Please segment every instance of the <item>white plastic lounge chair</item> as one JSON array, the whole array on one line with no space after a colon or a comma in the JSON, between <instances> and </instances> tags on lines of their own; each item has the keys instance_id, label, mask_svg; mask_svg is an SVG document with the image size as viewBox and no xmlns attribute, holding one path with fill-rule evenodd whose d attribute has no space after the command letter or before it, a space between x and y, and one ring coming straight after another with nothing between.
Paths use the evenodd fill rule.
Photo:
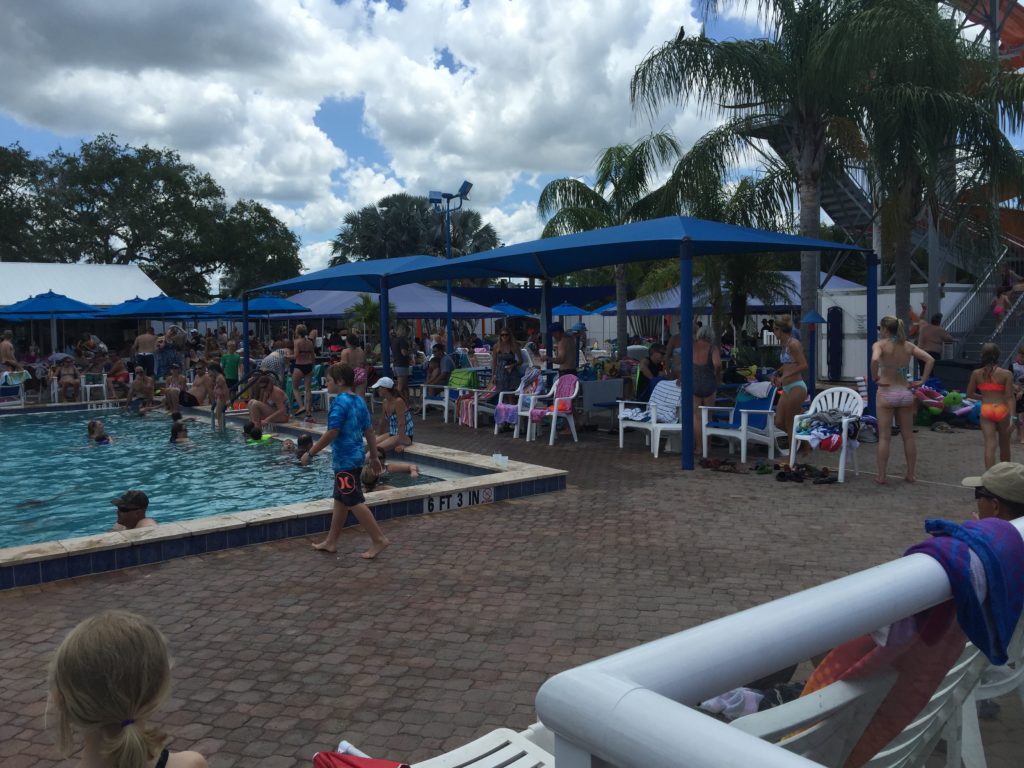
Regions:
<instances>
[{"instance_id":1,"label":"white plastic lounge chair","mask_svg":"<svg viewBox=\"0 0 1024 768\"><path fill-rule=\"evenodd\" d=\"M780 706L737 719L732 725L748 733L770 741L825 766L842 766L866 728L896 678L890 674L862 679L855 683L839 682ZM961 727L972 722L975 729L977 725L976 700L987 670L1003 670L1012 677L1018 671L1005 667L990 667L988 661L973 644L967 643L963 654L953 665L921 712L898 736L865 764L865 768L912 768L923 765L941 739L946 741L946 767L961 766L961 757L968 768L985 765L979 731ZM1010 659L1020 659L1024 633L1019 625L1010 647Z\"/></svg>"},{"instance_id":2,"label":"white plastic lounge chair","mask_svg":"<svg viewBox=\"0 0 1024 768\"><path fill-rule=\"evenodd\" d=\"M551 752L538 745L537 741L542 741L546 738L553 742L553 736L538 723L521 733L506 729L497 729L463 746L433 758L413 764L412 768L554 768L554 758Z\"/></svg>"},{"instance_id":3,"label":"white plastic lounge chair","mask_svg":"<svg viewBox=\"0 0 1024 768\"><path fill-rule=\"evenodd\" d=\"M432 407L442 408L444 416L444 422L447 423L449 419L449 407L454 404L454 399L457 398L457 390L450 389L447 384L422 384L422 408L421 419L426 420L427 408Z\"/></svg>"},{"instance_id":4,"label":"white plastic lounge chair","mask_svg":"<svg viewBox=\"0 0 1024 768\"><path fill-rule=\"evenodd\" d=\"M543 383L543 378L540 379L535 391L528 393L520 393L516 404L518 415L515 426L513 437L518 438L520 434L520 425L525 418L527 426L527 435L531 408L535 400L546 398L550 399L553 395L558 383L558 378L556 375L551 382L551 386L545 390Z\"/></svg>"},{"instance_id":5,"label":"white plastic lounge chair","mask_svg":"<svg viewBox=\"0 0 1024 768\"><path fill-rule=\"evenodd\" d=\"M84 402L91 400L91 395L94 390L99 391L101 400L106 398L107 386L107 373L82 373L80 386L81 390L81 400Z\"/></svg>"},{"instance_id":6,"label":"white plastic lounge chair","mask_svg":"<svg viewBox=\"0 0 1024 768\"><path fill-rule=\"evenodd\" d=\"M648 403L620 400L618 412L619 430L619 447L624 448L624 430L631 429L645 432L654 458L659 458L661 437L681 432L680 409L680 390L673 381L665 380L657 383ZM629 406L639 406L639 410Z\"/></svg>"},{"instance_id":7,"label":"white plastic lounge chair","mask_svg":"<svg viewBox=\"0 0 1024 768\"><path fill-rule=\"evenodd\" d=\"M24 407L25 403L25 392L23 382L16 384L8 384L0 385L0 407Z\"/></svg>"},{"instance_id":8,"label":"white plastic lounge chair","mask_svg":"<svg viewBox=\"0 0 1024 768\"><path fill-rule=\"evenodd\" d=\"M718 406L700 406L701 413L703 444L703 457L708 458L708 445L710 435L726 438L729 442L730 455L734 450L734 440L740 443L741 463L746 463L748 442L767 444L769 461L774 459L777 441L781 438L786 437L786 433L775 426L773 404L776 391L776 387L770 387L764 397L746 400L737 399L736 405L730 407ZM731 413L729 422L711 420L714 413Z\"/></svg>"},{"instance_id":9,"label":"white plastic lounge chair","mask_svg":"<svg viewBox=\"0 0 1024 768\"><path fill-rule=\"evenodd\" d=\"M844 482L847 454L852 457L855 475L858 473L856 454L856 450L848 450L849 444L848 425L862 415L865 404L859 393L855 390L843 387L835 387L823 391L816 395L807 412L794 417L794 436L790 446L790 466L795 463L800 441L810 443L813 439L811 435L797 433L799 423L815 414L834 409L848 415L841 420L841 446L838 464L838 482Z\"/></svg>"},{"instance_id":10,"label":"white plastic lounge chair","mask_svg":"<svg viewBox=\"0 0 1024 768\"><path fill-rule=\"evenodd\" d=\"M580 394L580 383L577 377L571 373L563 376L559 376L551 390L550 396L534 396L533 401L533 406L528 417L526 442L534 441L536 435L537 425L547 419L551 420L549 444L553 446L557 432L558 419L563 419L567 424L574 442L578 442L573 410L575 398ZM552 403L549 410L541 414L539 421L534 421L533 414L537 409L544 407L544 403L547 399L551 399Z\"/></svg>"}]
</instances>

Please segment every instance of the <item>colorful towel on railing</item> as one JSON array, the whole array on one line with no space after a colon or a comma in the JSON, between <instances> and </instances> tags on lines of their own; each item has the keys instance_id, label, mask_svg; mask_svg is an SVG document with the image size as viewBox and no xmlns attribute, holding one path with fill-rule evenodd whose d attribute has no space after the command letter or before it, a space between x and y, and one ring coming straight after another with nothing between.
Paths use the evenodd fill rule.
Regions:
<instances>
[{"instance_id":1,"label":"colorful towel on railing","mask_svg":"<svg viewBox=\"0 0 1024 768\"><path fill-rule=\"evenodd\" d=\"M925 528L934 538L911 547L906 554L922 552L936 559L947 572L957 609L957 618L962 630L993 664L1000 665L1007 663L1007 647L1020 620L1024 599L1024 540L1013 524L998 518L988 518L978 521L967 521L961 524L939 519L926 519Z\"/></svg>"},{"instance_id":2,"label":"colorful towel on railing","mask_svg":"<svg viewBox=\"0 0 1024 768\"><path fill-rule=\"evenodd\" d=\"M909 619L912 632L890 632L886 646L879 646L871 635L864 635L849 641L832 650L818 666L808 681L801 695L806 695L840 680L853 681L882 674L897 673L897 679L861 736L843 768L855 768L866 763L912 722L927 703L944 677L963 652L966 638L955 621L955 604L948 600Z\"/></svg>"},{"instance_id":3,"label":"colorful towel on railing","mask_svg":"<svg viewBox=\"0 0 1024 768\"><path fill-rule=\"evenodd\" d=\"M554 399L556 402L560 398L568 398L572 396L577 384L577 376L569 374L559 377L555 386ZM530 420L536 423L540 422L546 415L550 414L554 411L555 407L554 403L546 408L531 408L530 413ZM571 400L564 400L557 403L559 413L570 413L573 407Z\"/></svg>"}]
</instances>

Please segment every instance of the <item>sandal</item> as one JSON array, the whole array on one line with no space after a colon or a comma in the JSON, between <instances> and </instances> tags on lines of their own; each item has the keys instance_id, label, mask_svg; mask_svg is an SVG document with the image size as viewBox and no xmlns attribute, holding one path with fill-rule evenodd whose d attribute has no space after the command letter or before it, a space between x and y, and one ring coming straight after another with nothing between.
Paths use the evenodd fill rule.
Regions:
<instances>
[{"instance_id":1,"label":"sandal","mask_svg":"<svg viewBox=\"0 0 1024 768\"><path fill-rule=\"evenodd\" d=\"M813 484L817 485L832 484L838 483L838 477L834 476L823 476L814 480Z\"/></svg>"}]
</instances>

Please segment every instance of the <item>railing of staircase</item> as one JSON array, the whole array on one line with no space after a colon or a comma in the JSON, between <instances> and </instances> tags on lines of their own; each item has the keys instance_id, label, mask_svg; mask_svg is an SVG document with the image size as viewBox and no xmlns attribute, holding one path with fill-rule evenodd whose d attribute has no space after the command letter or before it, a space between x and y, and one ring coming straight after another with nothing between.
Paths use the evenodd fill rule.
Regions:
<instances>
[{"instance_id":1,"label":"railing of staircase","mask_svg":"<svg viewBox=\"0 0 1024 768\"><path fill-rule=\"evenodd\" d=\"M994 295L994 290L999 278L998 270L1008 253L1008 246L1004 245L1002 251L982 277L977 280L975 286L957 306L949 318L943 324L948 332L958 340L952 344L944 344L943 359L959 357L963 349L963 338L973 330L991 308L991 299Z\"/></svg>"},{"instance_id":2,"label":"railing of staircase","mask_svg":"<svg viewBox=\"0 0 1024 768\"><path fill-rule=\"evenodd\" d=\"M985 340L986 343L995 341L1005 334L1013 343L1000 350L1005 355L1000 366L1008 367L1020 343L1021 338L1024 333L1024 312L1021 308L1024 301L1024 293L1020 293L995 329Z\"/></svg>"},{"instance_id":3,"label":"railing of staircase","mask_svg":"<svg viewBox=\"0 0 1024 768\"><path fill-rule=\"evenodd\" d=\"M560 673L542 685L536 700L538 718L555 734L555 764L563 768L603 765L654 768L721 768L725 766L757 766L761 768L811 768L819 765L706 715L691 706L750 682L949 599L952 591L943 568L926 554L917 553L633 648ZM1012 523L1024 534L1023 517Z\"/></svg>"}]
</instances>

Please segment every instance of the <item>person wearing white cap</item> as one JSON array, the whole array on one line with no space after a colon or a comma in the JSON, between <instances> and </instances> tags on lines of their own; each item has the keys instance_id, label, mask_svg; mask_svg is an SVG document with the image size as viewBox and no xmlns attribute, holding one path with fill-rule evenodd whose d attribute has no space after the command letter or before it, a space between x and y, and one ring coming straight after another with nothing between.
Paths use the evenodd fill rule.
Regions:
<instances>
[{"instance_id":1,"label":"person wearing white cap","mask_svg":"<svg viewBox=\"0 0 1024 768\"><path fill-rule=\"evenodd\" d=\"M1024 516L1024 465L1016 462L999 462L990 467L983 475L963 478L962 486L973 488L977 507L974 515L978 519L997 517L1009 521Z\"/></svg>"},{"instance_id":2,"label":"person wearing white cap","mask_svg":"<svg viewBox=\"0 0 1024 768\"><path fill-rule=\"evenodd\" d=\"M394 380L389 377L381 377L370 387L383 397L382 417L377 436L377 446L382 449L402 453L406 447L413 443L414 425L414 418L403 393L398 388Z\"/></svg>"}]
</instances>

